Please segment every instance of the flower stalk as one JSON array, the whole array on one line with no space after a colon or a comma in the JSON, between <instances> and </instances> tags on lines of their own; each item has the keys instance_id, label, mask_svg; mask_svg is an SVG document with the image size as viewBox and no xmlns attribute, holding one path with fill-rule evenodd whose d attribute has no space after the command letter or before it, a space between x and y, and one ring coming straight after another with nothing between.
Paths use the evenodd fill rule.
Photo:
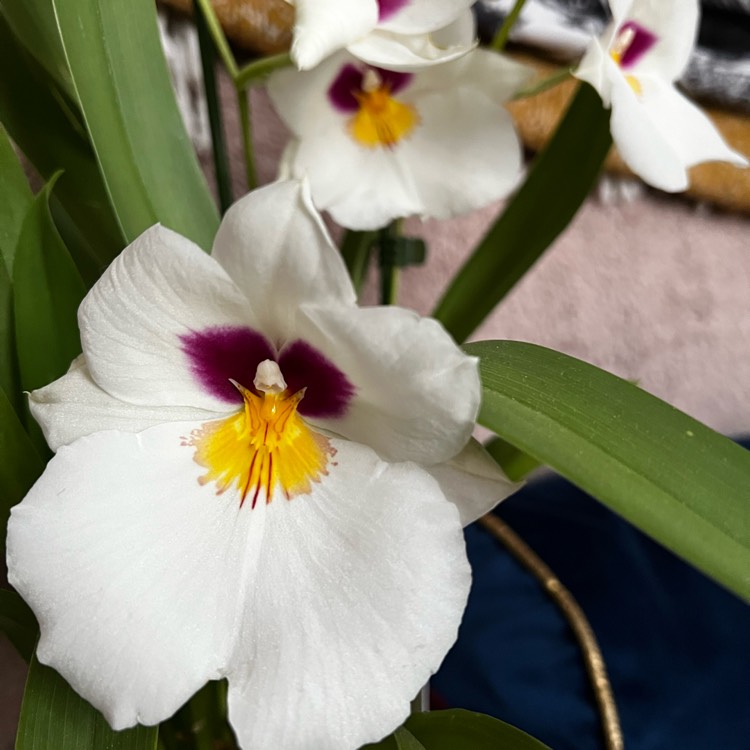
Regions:
<instances>
[{"instance_id":1,"label":"flower stalk","mask_svg":"<svg viewBox=\"0 0 750 750\"><path fill-rule=\"evenodd\" d=\"M527 0L516 0L515 4L494 37L490 46L494 51L499 52L503 51L508 40L511 31L517 20L526 1Z\"/></svg>"},{"instance_id":2,"label":"flower stalk","mask_svg":"<svg viewBox=\"0 0 750 750\"><path fill-rule=\"evenodd\" d=\"M214 45L206 16L202 4L197 4L195 11L195 19L199 41L204 87L211 133L212 151L220 207L222 215L233 202L230 173L218 90L215 64L216 56Z\"/></svg>"}]
</instances>

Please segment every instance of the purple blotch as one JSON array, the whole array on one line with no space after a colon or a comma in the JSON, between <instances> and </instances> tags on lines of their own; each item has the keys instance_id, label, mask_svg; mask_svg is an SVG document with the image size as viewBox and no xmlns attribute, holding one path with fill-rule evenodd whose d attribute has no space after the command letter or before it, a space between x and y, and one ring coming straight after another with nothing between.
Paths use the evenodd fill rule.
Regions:
<instances>
[{"instance_id":1,"label":"purple blotch","mask_svg":"<svg viewBox=\"0 0 750 750\"><path fill-rule=\"evenodd\" d=\"M275 350L265 337L259 332L247 327L219 326L193 332L181 336L182 349L190 361L191 371L205 389L214 396L222 400L233 403L242 403L242 397L229 380L231 378L248 388L252 388L258 365L262 360L275 359Z\"/></svg>"},{"instance_id":2,"label":"purple blotch","mask_svg":"<svg viewBox=\"0 0 750 750\"><path fill-rule=\"evenodd\" d=\"M379 12L379 21L385 20L393 15L403 7L408 4L409 0L378 0Z\"/></svg>"},{"instance_id":3,"label":"purple blotch","mask_svg":"<svg viewBox=\"0 0 750 750\"><path fill-rule=\"evenodd\" d=\"M358 94L362 93L362 85L367 65L361 69L351 64L346 64L339 72L328 89L328 97L333 106L341 112L355 112L359 109ZM412 77L410 73L402 73L373 67L389 90L393 95L408 85Z\"/></svg>"},{"instance_id":4,"label":"purple blotch","mask_svg":"<svg viewBox=\"0 0 750 750\"><path fill-rule=\"evenodd\" d=\"M619 63L621 68L629 68L636 64L654 45L658 41L658 37L650 31L636 22L632 21L627 21L620 29L617 36L628 30L632 30L634 34L632 41L623 54Z\"/></svg>"},{"instance_id":5,"label":"purple blotch","mask_svg":"<svg viewBox=\"0 0 750 750\"><path fill-rule=\"evenodd\" d=\"M340 369L316 349L303 340L296 340L286 347L280 354L278 362L290 393L294 393L304 387L308 389L298 407L299 413L306 417L321 418L335 418L344 416L348 405L355 392L355 388Z\"/></svg>"}]
</instances>

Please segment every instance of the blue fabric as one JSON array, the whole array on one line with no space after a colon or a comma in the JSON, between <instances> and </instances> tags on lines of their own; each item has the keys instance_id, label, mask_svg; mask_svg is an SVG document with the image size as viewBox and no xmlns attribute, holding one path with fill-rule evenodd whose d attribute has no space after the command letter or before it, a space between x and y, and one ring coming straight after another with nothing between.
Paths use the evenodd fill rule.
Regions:
<instances>
[{"instance_id":1,"label":"blue fabric","mask_svg":"<svg viewBox=\"0 0 750 750\"><path fill-rule=\"evenodd\" d=\"M619 711L627 750L748 750L750 746L750 608L565 481L553 478L533 482L503 504L497 513L521 535L557 575L583 608L602 648ZM438 707L462 707L493 715L534 735L555 750L602 750L599 719L577 644L561 614L533 578L483 528L467 528L467 546L475 578L459 639L431 684Z\"/></svg>"}]
</instances>

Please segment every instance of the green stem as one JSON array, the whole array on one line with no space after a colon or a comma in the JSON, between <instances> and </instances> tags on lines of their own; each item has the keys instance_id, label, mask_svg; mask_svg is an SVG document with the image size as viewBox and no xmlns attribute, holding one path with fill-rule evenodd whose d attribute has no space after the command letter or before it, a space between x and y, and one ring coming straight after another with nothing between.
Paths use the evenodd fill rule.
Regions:
<instances>
[{"instance_id":1,"label":"green stem","mask_svg":"<svg viewBox=\"0 0 750 750\"><path fill-rule=\"evenodd\" d=\"M391 305L396 304L398 295L399 267L394 263L393 252L389 246L392 240L401 233L403 220L396 220L389 226L380 231L380 253L379 257L381 290L380 300L382 305Z\"/></svg>"},{"instance_id":2,"label":"green stem","mask_svg":"<svg viewBox=\"0 0 750 750\"><path fill-rule=\"evenodd\" d=\"M218 90L215 63L216 58L215 51L205 15L202 8L199 4L195 9L195 17L198 34L205 93L211 132L213 158L221 212L223 214L233 202L230 173Z\"/></svg>"},{"instance_id":3,"label":"green stem","mask_svg":"<svg viewBox=\"0 0 750 750\"><path fill-rule=\"evenodd\" d=\"M341 253L350 275L354 287L358 295L364 282L369 264L372 248L378 234L373 231L362 231L346 230L341 246Z\"/></svg>"},{"instance_id":4,"label":"green stem","mask_svg":"<svg viewBox=\"0 0 750 750\"><path fill-rule=\"evenodd\" d=\"M411 714L421 713L430 711L429 700L429 682L420 691L411 702L410 709Z\"/></svg>"},{"instance_id":5,"label":"green stem","mask_svg":"<svg viewBox=\"0 0 750 750\"><path fill-rule=\"evenodd\" d=\"M515 94L512 100L517 100L534 96L558 85L566 80L572 75L573 67L567 67L559 70L547 77L526 88L522 89Z\"/></svg>"},{"instance_id":6,"label":"green stem","mask_svg":"<svg viewBox=\"0 0 750 750\"><path fill-rule=\"evenodd\" d=\"M243 90L237 90L237 98L241 124L243 149L245 161L245 167L248 190L253 190L258 185L252 138L252 130L250 114L249 93Z\"/></svg>"},{"instance_id":7,"label":"green stem","mask_svg":"<svg viewBox=\"0 0 750 750\"><path fill-rule=\"evenodd\" d=\"M243 89L257 81L265 77L275 70L291 65L291 58L288 52L258 59L251 62L241 68L234 77L234 84L236 88Z\"/></svg>"},{"instance_id":8,"label":"green stem","mask_svg":"<svg viewBox=\"0 0 750 750\"><path fill-rule=\"evenodd\" d=\"M511 30L519 16L526 0L517 0L495 36L490 46L495 52L501 52L504 48L507 42Z\"/></svg>"},{"instance_id":9,"label":"green stem","mask_svg":"<svg viewBox=\"0 0 750 750\"><path fill-rule=\"evenodd\" d=\"M211 0L195 0L200 9L205 19L208 30L213 40L215 46L230 77L234 80L238 73L238 67L220 23L211 4Z\"/></svg>"}]
</instances>

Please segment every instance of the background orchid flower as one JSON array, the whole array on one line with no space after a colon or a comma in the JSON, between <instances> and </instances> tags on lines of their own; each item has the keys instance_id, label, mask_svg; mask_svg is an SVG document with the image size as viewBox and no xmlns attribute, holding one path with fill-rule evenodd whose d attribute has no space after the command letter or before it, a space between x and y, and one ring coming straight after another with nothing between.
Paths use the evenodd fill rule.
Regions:
<instances>
[{"instance_id":1,"label":"background orchid flower","mask_svg":"<svg viewBox=\"0 0 750 750\"><path fill-rule=\"evenodd\" d=\"M287 0L295 6L296 16L291 54L298 68L302 70L313 68L329 55L344 48L359 58L374 65L402 70L443 62L460 57L476 45L473 16L470 9L474 0Z\"/></svg>"},{"instance_id":2,"label":"background orchid flower","mask_svg":"<svg viewBox=\"0 0 750 750\"><path fill-rule=\"evenodd\" d=\"M687 169L700 162L718 160L746 166L748 160L728 147L705 114L681 94L673 85L686 66L695 41L699 14L698 0L610 0L614 20L601 38L593 40L574 75L588 82L598 91L606 107L611 107L611 133L624 162L646 182L665 191L674 192L686 189L689 183Z\"/></svg>"},{"instance_id":3,"label":"background orchid flower","mask_svg":"<svg viewBox=\"0 0 750 750\"><path fill-rule=\"evenodd\" d=\"M228 678L229 719L244 748L356 748L390 733L408 714L410 700L436 669L455 638L471 580L460 529L515 488L470 437L481 396L476 361L462 353L438 323L398 308L359 309L344 266L300 183L276 183L241 200L224 216L211 257L180 235L158 225L144 233L115 260L87 296L78 311L83 352L63 378L31 394L31 407L56 455L9 521L8 578L33 608L40 622L39 660L54 667L117 728L165 720L209 679Z\"/></svg>"},{"instance_id":4,"label":"background orchid flower","mask_svg":"<svg viewBox=\"0 0 750 750\"><path fill-rule=\"evenodd\" d=\"M309 178L314 202L319 209L329 211L337 223L355 229L376 229L399 217L414 215L445 218L481 207L510 193L521 177L522 153L511 119L503 104L528 78L528 69L496 54L477 49L461 59L415 73L398 73L368 66L343 52L330 58L313 71L300 72L289 69L275 73L267 85L273 103L294 136L281 161L282 174Z\"/></svg>"}]
</instances>

